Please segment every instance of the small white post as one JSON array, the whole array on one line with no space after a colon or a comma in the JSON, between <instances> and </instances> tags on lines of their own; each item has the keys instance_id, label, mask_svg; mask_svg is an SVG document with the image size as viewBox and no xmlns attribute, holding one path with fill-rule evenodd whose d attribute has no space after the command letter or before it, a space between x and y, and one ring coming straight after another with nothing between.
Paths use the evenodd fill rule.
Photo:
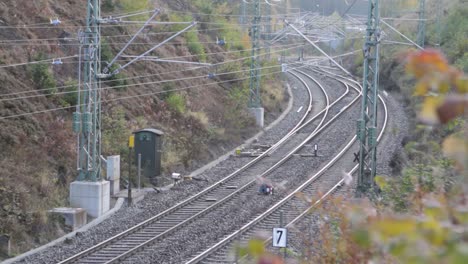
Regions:
<instances>
[{"instance_id":1,"label":"small white post","mask_svg":"<svg viewBox=\"0 0 468 264\"><path fill-rule=\"evenodd\" d=\"M141 187L141 153L139 153L138 156L138 188L140 191Z\"/></svg>"}]
</instances>

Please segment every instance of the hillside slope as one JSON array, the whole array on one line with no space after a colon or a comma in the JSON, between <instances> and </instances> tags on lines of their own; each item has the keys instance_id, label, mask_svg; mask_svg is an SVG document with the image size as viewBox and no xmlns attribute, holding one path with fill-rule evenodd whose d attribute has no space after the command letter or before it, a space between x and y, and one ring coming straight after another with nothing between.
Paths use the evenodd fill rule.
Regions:
<instances>
[{"instance_id":1,"label":"hillside slope","mask_svg":"<svg viewBox=\"0 0 468 264\"><path fill-rule=\"evenodd\" d=\"M67 205L69 183L76 178L76 140L71 128L71 119L76 97L78 58L78 32L82 27L86 11L84 1L36 0L4 0L0 4L0 234L12 237L13 253L18 253L49 240L65 231L59 222L49 218L46 212L50 208ZM103 156L122 154L122 177L126 178L127 137L135 130L146 127L158 128L165 132L163 166L164 173L190 171L238 144L258 130L247 112L249 51L249 36L236 25L236 7L227 1L189 1L103 0L103 16L164 7L164 11L156 19L160 21L203 21L196 29L177 38L151 54L162 58L215 63L246 57L237 63L228 63L217 67L188 70L190 66L144 61L132 65L112 80L103 83ZM105 26L102 30L102 59L109 62L140 26L126 24ZM281 110L286 98L280 82L271 74L261 80L264 88L262 92L267 121L272 120ZM140 54L180 29L180 25L148 26L127 52L127 56ZM50 61L43 63L30 62L68 56L61 65L52 65ZM208 72L234 72L218 76L214 79L207 79ZM222 47L215 43L216 37L225 37L228 44ZM56 26L49 24L50 19L58 18L63 22ZM131 19L142 21L146 19L145 15ZM273 62L263 62L276 70ZM23 65L12 67L14 63L29 62ZM220 14L207 16L202 13ZM187 79L176 81L166 80Z\"/></svg>"}]
</instances>

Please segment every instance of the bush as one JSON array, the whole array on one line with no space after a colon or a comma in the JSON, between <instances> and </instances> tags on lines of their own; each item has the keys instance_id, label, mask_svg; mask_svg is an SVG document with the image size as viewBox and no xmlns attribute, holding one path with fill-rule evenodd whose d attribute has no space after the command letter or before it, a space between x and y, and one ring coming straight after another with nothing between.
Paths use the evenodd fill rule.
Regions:
<instances>
[{"instance_id":1,"label":"bush","mask_svg":"<svg viewBox=\"0 0 468 264\"><path fill-rule=\"evenodd\" d=\"M166 102L171 109L179 113L184 113L186 109L185 98L184 100L183 96L175 93L171 93L166 99Z\"/></svg>"},{"instance_id":2,"label":"bush","mask_svg":"<svg viewBox=\"0 0 468 264\"><path fill-rule=\"evenodd\" d=\"M150 8L149 1L147 0L118 0L118 5L127 13L133 13L146 10ZM138 21L143 21L148 19L148 14L143 14L141 15L128 17L128 19Z\"/></svg>"},{"instance_id":3,"label":"bush","mask_svg":"<svg viewBox=\"0 0 468 264\"><path fill-rule=\"evenodd\" d=\"M78 94L77 90L78 86L77 82L73 80L69 79L69 80L65 82L65 84L66 88L62 91L67 92L61 96L61 104L66 107L67 106L77 105Z\"/></svg>"},{"instance_id":4,"label":"bush","mask_svg":"<svg viewBox=\"0 0 468 264\"><path fill-rule=\"evenodd\" d=\"M127 126L127 122L125 118L125 109L119 106L106 112L109 113L102 116L102 141L103 151L106 155L110 155L123 154L127 149L127 137L130 132ZM127 156L121 156L124 158Z\"/></svg>"},{"instance_id":5,"label":"bush","mask_svg":"<svg viewBox=\"0 0 468 264\"><path fill-rule=\"evenodd\" d=\"M30 70L32 77L34 83L37 89L43 89L43 93L47 95L52 95L57 92L56 85L56 81L51 72L48 64L44 63L36 63L31 66ZM35 61L40 61L46 59L44 54L40 53L35 57Z\"/></svg>"},{"instance_id":6,"label":"bush","mask_svg":"<svg viewBox=\"0 0 468 264\"><path fill-rule=\"evenodd\" d=\"M207 57L206 56L204 47L200 42L198 35L196 31L190 31L185 34L185 37L188 44L188 48L190 52L190 53L198 55L198 59L203 62L206 62Z\"/></svg>"},{"instance_id":7,"label":"bush","mask_svg":"<svg viewBox=\"0 0 468 264\"><path fill-rule=\"evenodd\" d=\"M104 83L112 87L117 87L119 88L115 88L119 91L125 91L126 87L125 86L129 83L123 78L127 77L124 74L120 73L113 75ZM110 46L108 42L102 39L101 44L101 57L102 61L109 63L114 57L114 55L111 50ZM118 64L113 64L109 70L109 72L113 72L114 71L119 67Z\"/></svg>"},{"instance_id":8,"label":"bush","mask_svg":"<svg viewBox=\"0 0 468 264\"><path fill-rule=\"evenodd\" d=\"M114 11L115 7L113 0L103 0L102 5L102 10L105 12L109 12Z\"/></svg>"},{"instance_id":9,"label":"bush","mask_svg":"<svg viewBox=\"0 0 468 264\"><path fill-rule=\"evenodd\" d=\"M167 82L162 85L163 93L161 93L159 97L162 99L160 100L166 100L169 96L173 94L175 92L173 91L175 88L173 82Z\"/></svg>"}]
</instances>

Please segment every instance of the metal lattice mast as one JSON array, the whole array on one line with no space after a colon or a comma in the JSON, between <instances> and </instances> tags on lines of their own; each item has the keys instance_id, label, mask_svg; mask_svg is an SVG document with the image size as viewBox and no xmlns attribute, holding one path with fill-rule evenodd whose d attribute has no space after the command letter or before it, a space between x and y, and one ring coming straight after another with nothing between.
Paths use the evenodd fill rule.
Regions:
<instances>
[{"instance_id":1,"label":"metal lattice mast","mask_svg":"<svg viewBox=\"0 0 468 264\"><path fill-rule=\"evenodd\" d=\"M272 25L271 27L272 17L272 13L271 6L270 4L266 4L265 7L265 24L266 22L265 29L265 39L264 37L265 43L265 51L267 60L271 59L270 58L270 54L271 48L270 43L272 31Z\"/></svg>"},{"instance_id":2,"label":"metal lattice mast","mask_svg":"<svg viewBox=\"0 0 468 264\"><path fill-rule=\"evenodd\" d=\"M100 14L100 0L87 0L87 7L86 27L81 36L79 81L78 102L77 110L74 114L74 122L73 127L75 132L78 133L78 155L77 159L78 181L96 181L101 179L100 171L101 167L101 94L100 83L98 79L98 75L101 69L100 60L100 28L99 24Z\"/></svg>"},{"instance_id":3,"label":"metal lattice mast","mask_svg":"<svg viewBox=\"0 0 468 264\"><path fill-rule=\"evenodd\" d=\"M441 44L442 29L441 22L441 18L443 10L442 0L438 0L437 3L437 46L440 46Z\"/></svg>"},{"instance_id":4,"label":"metal lattice mast","mask_svg":"<svg viewBox=\"0 0 468 264\"><path fill-rule=\"evenodd\" d=\"M245 1L242 1L241 4L241 12L240 21L241 19L240 23L242 26L245 31L246 21L246 8L247 10L246 5L247 5Z\"/></svg>"},{"instance_id":5,"label":"metal lattice mast","mask_svg":"<svg viewBox=\"0 0 468 264\"><path fill-rule=\"evenodd\" d=\"M362 97L361 116L358 122L358 128L357 135L360 142L358 183L357 192L358 196L363 193L368 191L374 184L374 178L376 174L376 167L377 157L376 153L377 141L377 112L378 96L379 74L379 43L380 39L379 14L379 0L369 0L369 8L366 37L364 49L364 63L363 86Z\"/></svg>"},{"instance_id":6,"label":"metal lattice mast","mask_svg":"<svg viewBox=\"0 0 468 264\"><path fill-rule=\"evenodd\" d=\"M260 0L254 0L254 16L251 29L252 52L251 55L250 80L250 91L249 102L248 106L251 108L257 108L261 107L260 88L260 69L259 65L260 41L260 29L261 17Z\"/></svg>"},{"instance_id":7,"label":"metal lattice mast","mask_svg":"<svg viewBox=\"0 0 468 264\"><path fill-rule=\"evenodd\" d=\"M418 10L419 15L418 30L417 41L418 45L424 48L425 40L426 23L425 18L425 1L427 0L419 0L419 12Z\"/></svg>"}]
</instances>

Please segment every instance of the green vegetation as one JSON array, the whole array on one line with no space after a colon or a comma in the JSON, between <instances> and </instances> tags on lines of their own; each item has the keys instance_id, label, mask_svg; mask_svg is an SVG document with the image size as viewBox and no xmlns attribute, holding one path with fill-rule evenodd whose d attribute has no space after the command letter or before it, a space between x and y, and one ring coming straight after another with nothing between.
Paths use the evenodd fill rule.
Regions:
<instances>
[{"instance_id":1,"label":"green vegetation","mask_svg":"<svg viewBox=\"0 0 468 264\"><path fill-rule=\"evenodd\" d=\"M167 104L170 108L172 110L182 114L183 113L186 111L186 107L185 100L183 96L177 93L172 93L166 98L166 102Z\"/></svg>"},{"instance_id":2,"label":"green vegetation","mask_svg":"<svg viewBox=\"0 0 468 264\"><path fill-rule=\"evenodd\" d=\"M147 11L151 9L149 0L117 0L117 3L120 8L126 13L135 13L143 11ZM136 21L144 21L148 19L148 14L141 14L143 15L133 16L129 17L128 19Z\"/></svg>"},{"instance_id":3,"label":"green vegetation","mask_svg":"<svg viewBox=\"0 0 468 264\"><path fill-rule=\"evenodd\" d=\"M105 83L110 86L113 87L117 87L115 88L119 91L125 91L126 87L124 86L128 85L128 83L125 79L126 76L122 73L117 73L119 74L112 75ZM109 44L106 40L102 40L101 43L101 55L102 61L109 63L114 57ZM109 72L113 72L115 70L119 67L118 64L114 63L109 70ZM103 67L103 69L106 65L104 62Z\"/></svg>"},{"instance_id":4,"label":"green vegetation","mask_svg":"<svg viewBox=\"0 0 468 264\"><path fill-rule=\"evenodd\" d=\"M32 76L33 81L37 89L43 90L43 93L47 95L52 95L57 92L56 85L56 81L50 69L50 64L42 62L38 63L30 65L30 72ZM41 61L47 59L43 53L39 53L34 59L34 61Z\"/></svg>"},{"instance_id":5,"label":"green vegetation","mask_svg":"<svg viewBox=\"0 0 468 264\"><path fill-rule=\"evenodd\" d=\"M200 42L197 32L192 30L193 31L188 31L185 35L185 36L190 53L198 55L199 61L204 62L206 62L207 58L204 47Z\"/></svg>"},{"instance_id":6,"label":"green vegetation","mask_svg":"<svg viewBox=\"0 0 468 264\"><path fill-rule=\"evenodd\" d=\"M60 99L60 104L65 107L70 106L76 105L77 104L78 94L77 89L78 91L78 84L75 80L69 79L64 83L65 87L62 91L66 93L62 95Z\"/></svg>"},{"instance_id":7,"label":"green vegetation","mask_svg":"<svg viewBox=\"0 0 468 264\"><path fill-rule=\"evenodd\" d=\"M112 0L103 0L102 3L102 11L107 12L109 12L114 11L115 7L114 1Z\"/></svg>"},{"instance_id":8,"label":"green vegetation","mask_svg":"<svg viewBox=\"0 0 468 264\"><path fill-rule=\"evenodd\" d=\"M106 114L102 116L102 139L103 153L106 155L115 155L127 153L127 147L128 137L130 132L127 127L127 123L125 117L125 112L124 107L118 106L114 108L109 110ZM121 158L127 158L124 154Z\"/></svg>"},{"instance_id":9,"label":"green vegetation","mask_svg":"<svg viewBox=\"0 0 468 264\"><path fill-rule=\"evenodd\" d=\"M468 71L468 34L467 30L468 26L468 7L464 6L466 7L458 8L452 13L450 15L444 23L442 34L442 42L441 44L443 49L446 53L452 60L457 67L466 72Z\"/></svg>"},{"instance_id":10,"label":"green vegetation","mask_svg":"<svg viewBox=\"0 0 468 264\"><path fill-rule=\"evenodd\" d=\"M184 33L185 40L186 40L189 51L193 54L198 56L199 61L206 62L207 57L206 57L204 45L200 43L200 42L197 30L192 29ZM175 13L169 15L169 20L172 22L190 22L194 19L192 17L187 15L183 16L180 16ZM189 25L183 24L176 24L171 26L171 31L176 32L182 30Z\"/></svg>"}]
</instances>

